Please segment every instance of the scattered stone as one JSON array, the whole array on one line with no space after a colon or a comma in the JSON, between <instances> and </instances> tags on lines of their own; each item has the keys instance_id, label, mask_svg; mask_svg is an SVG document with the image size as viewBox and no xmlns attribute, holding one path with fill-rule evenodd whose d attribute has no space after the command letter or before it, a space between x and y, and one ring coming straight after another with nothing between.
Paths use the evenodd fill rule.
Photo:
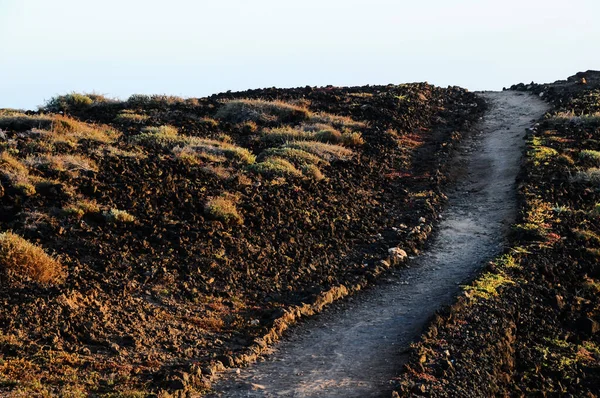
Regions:
<instances>
[{"instance_id":1,"label":"scattered stone","mask_svg":"<svg viewBox=\"0 0 600 398\"><path fill-rule=\"evenodd\" d=\"M405 261L407 258L407 254L404 250L397 247L396 247L388 249L388 253L390 257L390 262L392 265L396 265L401 263Z\"/></svg>"}]
</instances>

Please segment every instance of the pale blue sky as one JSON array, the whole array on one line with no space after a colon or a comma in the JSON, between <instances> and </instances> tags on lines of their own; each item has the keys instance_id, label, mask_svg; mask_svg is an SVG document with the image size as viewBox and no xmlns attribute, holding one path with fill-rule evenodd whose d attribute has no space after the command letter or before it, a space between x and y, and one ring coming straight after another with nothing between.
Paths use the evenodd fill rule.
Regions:
<instances>
[{"instance_id":1,"label":"pale blue sky","mask_svg":"<svg viewBox=\"0 0 600 398\"><path fill-rule=\"evenodd\" d=\"M74 91L93 92L124 98L133 93L156 93L198 97L222 91L275 86L288 87L311 85L362 85L426 81L440 86L459 85L473 90L496 89L523 81L554 81L586 69L600 69L600 23L600 0L309 0L290 2L283 0L118 0L0 0L0 107L33 108L54 95Z\"/></svg>"}]
</instances>

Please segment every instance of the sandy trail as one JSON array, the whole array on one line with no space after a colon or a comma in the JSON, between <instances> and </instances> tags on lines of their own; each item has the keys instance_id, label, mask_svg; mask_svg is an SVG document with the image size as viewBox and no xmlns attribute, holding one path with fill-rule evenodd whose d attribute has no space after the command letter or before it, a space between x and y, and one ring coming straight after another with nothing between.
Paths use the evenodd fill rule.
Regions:
<instances>
[{"instance_id":1,"label":"sandy trail","mask_svg":"<svg viewBox=\"0 0 600 398\"><path fill-rule=\"evenodd\" d=\"M409 344L415 340L436 310L452 301L459 291L459 284L473 277L482 264L502 250L507 228L514 219L517 207L515 181L524 144L525 129L533 124L549 107L538 98L527 94L507 91L481 93L491 105L479 128L480 132L467 139L458 155L458 163L465 171L449 198L449 204L429 249L409 263L410 268L396 271L375 287L333 306L320 315L296 327L285 340L278 344L266 360L239 372L229 371L215 386L216 396L233 397L389 397L391 390L389 380L400 372Z\"/></svg>"}]
</instances>

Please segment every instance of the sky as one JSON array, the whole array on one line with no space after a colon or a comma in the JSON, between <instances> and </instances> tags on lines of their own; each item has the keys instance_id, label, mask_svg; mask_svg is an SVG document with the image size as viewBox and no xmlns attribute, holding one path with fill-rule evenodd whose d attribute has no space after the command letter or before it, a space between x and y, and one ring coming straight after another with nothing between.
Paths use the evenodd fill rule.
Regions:
<instances>
[{"instance_id":1,"label":"sky","mask_svg":"<svg viewBox=\"0 0 600 398\"><path fill-rule=\"evenodd\" d=\"M439 86L457 85L473 90L498 90L520 82L547 82L563 79L579 71L600 68L600 24L596 21L600 13L600 0L307 0L293 2L284 0L106 0L98 1L72 0L0 0L0 107L34 109L55 95L71 92L92 92L125 99L132 94L166 94L187 97L200 97L228 90L236 91L254 88L334 85L338 86L418 82L426 81Z\"/></svg>"}]
</instances>

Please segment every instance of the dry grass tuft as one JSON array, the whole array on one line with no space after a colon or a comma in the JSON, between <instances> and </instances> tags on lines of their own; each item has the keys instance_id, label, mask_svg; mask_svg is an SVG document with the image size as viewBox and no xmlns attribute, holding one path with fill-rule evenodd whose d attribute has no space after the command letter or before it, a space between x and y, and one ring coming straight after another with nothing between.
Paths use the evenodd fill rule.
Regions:
<instances>
[{"instance_id":1,"label":"dry grass tuft","mask_svg":"<svg viewBox=\"0 0 600 398\"><path fill-rule=\"evenodd\" d=\"M75 203L70 205L63 208L63 212L68 215L73 215L80 218L88 214L100 213L100 208L96 201L85 199L81 199Z\"/></svg>"},{"instance_id":2,"label":"dry grass tuft","mask_svg":"<svg viewBox=\"0 0 600 398\"><path fill-rule=\"evenodd\" d=\"M293 164L286 160L282 158L276 157L269 157L260 162L250 166L250 170L251 170L259 174L274 177L278 176L283 177L300 177L303 175Z\"/></svg>"},{"instance_id":3,"label":"dry grass tuft","mask_svg":"<svg viewBox=\"0 0 600 398\"><path fill-rule=\"evenodd\" d=\"M231 170L227 168L220 166L207 165L201 169L204 172L210 175L212 175L222 180L226 180L231 178L232 176Z\"/></svg>"},{"instance_id":4,"label":"dry grass tuft","mask_svg":"<svg viewBox=\"0 0 600 398\"><path fill-rule=\"evenodd\" d=\"M353 130L357 130L362 129L367 127L367 123L356 121L349 117L336 115L325 113L317 113L310 116L309 121L310 123L319 124L325 124L330 125L340 130L348 129Z\"/></svg>"},{"instance_id":5,"label":"dry grass tuft","mask_svg":"<svg viewBox=\"0 0 600 398\"><path fill-rule=\"evenodd\" d=\"M76 176L80 172L98 172L98 167L94 161L82 155L51 155L43 154L41 155L28 157L24 162L27 166L39 169L49 169L55 171L68 173L72 176Z\"/></svg>"},{"instance_id":6,"label":"dry grass tuft","mask_svg":"<svg viewBox=\"0 0 600 398\"><path fill-rule=\"evenodd\" d=\"M241 123L250 121L257 122L291 122L305 120L310 116L310 112L304 107L280 101L271 101L247 99L242 99L238 100L232 100L225 103L217 112L216 118L225 120L232 123Z\"/></svg>"},{"instance_id":7,"label":"dry grass tuft","mask_svg":"<svg viewBox=\"0 0 600 398\"><path fill-rule=\"evenodd\" d=\"M28 115L20 113L8 113L6 114L0 115L0 129L15 131L25 131L36 128L41 129L50 128L53 122L53 117L49 115Z\"/></svg>"},{"instance_id":8,"label":"dry grass tuft","mask_svg":"<svg viewBox=\"0 0 600 398\"><path fill-rule=\"evenodd\" d=\"M248 150L228 142L223 141L190 136L179 135L174 127L167 126L150 127L143 130L143 133L133 138L132 141L143 145L169 147L172 148L177 158L181 159L187 162L194 162L190 159L195 156L200 159L211 162L220 162L222 157L231 160L249 164L255 162L255 156Z\"/></svg>"},{"instance_id":9,"label":"dry grass tuft","mask_svg":"<svg viewBox=\"0 0 600 398\"><path fill-rule=\"evenodd\" d=\"M29 175L28 169L16 158L5 151L0 154L0 174L6 179L7 179L14 188L20 190L24 195L29 196L36 193L35 184L35 178Z\"/></svg>"},{"instance_id":10,"label":"dry grass tuft","mask_svg":"<svg viewBox=\"0 0 600 398\"><path fill-rule=\"evenodd\" d=\"M261 134L261 140L268 143L283 143L291 141L311 140L315 139L315 135L313 132L301 131L303 130L287 127L268 129L263 130Z\"/></svg>"},{"instance_id":11,"label":"dry grass tuft","mask_svg":"<svg viewBox=\"0 0 600 398\"><path fill-rule=\"evenodd\" d=\"M218 197L209 199L204 208L204 212L208 217L225 222L225 223L242 224L243 220L237 209L235 202L235 196L224 194Z\"/></svg>"},{"instance_id":12,"label":"dry grass tuft","mask_svg":"<svg viewBox=\"0 0 600 398\"><path fill-rule=\"evenodd\" d=\"M132 110L123 110L115 117L115 121L122 123L141 124L149 120L149 116L147 115L139 114Z\"/></svg>"},{"instance_id":13,"label":"dry grass tuft","mask_svg":"<svg viewBox=\"0 0 600 398\"><path fill-rule=\"evenodd\" d=\"M318 181L325 179L325 177L321 171L316 165L310 164L302 167L302 171L305 176L315 180Z\"/></svg>"},{"instance_id":14,"label":"dry grass tuft","mask_svg":"<svg viewBox=\"0 0 600 398\"><path fill-rule=\"evenodd\" d=\"M341 140L341 144L345 146L354 147L362 146L365 142L361 134L357 132L347 132L342 134Z\"/></svg>"},{"instance_id":15,"label":"dry grass tuft","mask_svg":"<svg viewBox=\"0 0 600 398\"><path fill-rule=\"evenodd\" d=\"M87 124L65 116L55 116L50 131L39 131L44 135L46 140L53 142L61 142L76 146L80 141L85 140L108 144L114 142L120 135L120 133L107 126Z\"/></svg>"},{"instance_id":16,"label":"dry grass tuft","mask_svg":"<svg viewBox=\"0 0 600 398\"><path fill-rule=\"evenodd\" d=\"M297 141L295 142L290 142L283 147L286 148L299 149L317 156L328 161L341 160L349 160L354 154L352 150L336 145L329 144L316 141Z\"/></svg>"},{"instance_id":17,"label":"dry grass tuft","mask_svg":"<svg viewBox=\"0 0 600 398\"><path fill-rule=\"evenodd\" d=\"M328 164L327 161L313 154L303 150L299 149L283 147L277 148L270 148L266 150L261 153L261 158L272 157L278 157L283 158L295 164L300 166L305 165L309 165Z\"/></svg>"},{"instance_id":18,"label":"dry grass tuft","mask_svg":"<svg viewBox=\"0 0 600 398\"><path fill-rule=\"evenodd\" d=\"M135 217L127 212L123 210L112 209L103 213L103 214L108 223L131 223L135 221Z\"/></svg>"},{"instance_id":19,"label":"dry grass tuft","mask_svg":"<svg viewBox=\"0 0 600 398\"><path fill-rule=\"evenodd\" d=\"M58 282L64 276L64 271L60 262L50 256L41 248L33 244L19 236L11 232L0 233L0 263L2 267L2 271L10 276L14 276L18 278L24 277L37 282L45 284Z\"/></svg>"}]
</instances>

